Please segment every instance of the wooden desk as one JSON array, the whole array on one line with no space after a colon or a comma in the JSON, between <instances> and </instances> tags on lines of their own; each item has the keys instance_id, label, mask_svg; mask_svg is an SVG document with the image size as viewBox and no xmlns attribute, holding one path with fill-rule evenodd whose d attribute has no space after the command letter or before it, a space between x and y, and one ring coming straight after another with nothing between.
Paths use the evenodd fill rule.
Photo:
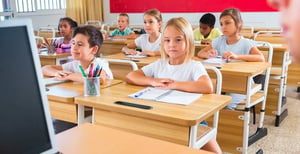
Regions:
<instances>
[{"instance_id":1,"label":"wooden desk","mask_svg":"<svg viewBox=\"0 0 300 154\"><path fill-rule=\"evenodd\" d=\"M70 122L74 123L78 123L79 121L78 122L77 104L74 103L75 99L76 96L83 95L83 83L73 82L66 82L68 83L63 83L55 85L48 87L49 91L47 93L50 110L51 116L53 118ZM119 84L123 81L119 80L108 80L105 85L101 85L100 88L102 89ZM83 119L85 118L81 119L79 120L85 120Z\"/></svg>"},{"instance_id":2,"label":"wooden desk","mask_svg":"<svg viewBox=\"0 0 300 154\"><path fill-rule=\"evenodd\" d=\"M263 27L254 27L254 33L258 32L259 31L280 31L283 29L279 27L277 28Z\"/></svg>"},{"instance_id":3,"label":"wooden desk","mask_svg":"<svg viewBox=\"0 0 300 154\"><path fill-rule=\"evenodd\" d=\"M140 68L153 62L160 58L160 56L151 57L141 58L134 58L136 59L130 58L126 58L124 54L122 53L116 53L118 54L109 55L102 57L105 59L117 59L130 60L134 61L137 65L139 69ZM125 80L127 74L132 71L132 69L131 65L122 63L123 64L117 63L109 63L109 66L113 73L115 79Z\"/></svg>"},{"instance_id":4,"label":"wooden desk","mask_svg":"<svg viewBox=\"0 0 300 154\"><path fill-rule=\"evenodd\" d=\"M131 60L135 62L138 66L140 68L153 62L159 59L160 57L161 56L157 56L142 58L128 58L123 54L125 53L116 53L118 54L106 55L108 56L103 56L103 58L114 59L120 59Z\"/></svg>"},{"instance_id":5,"label":"wooden desk","mask_svg":"<svg viewBox=\"0 0 300 154\"><path fill-rule=\"evenodd\" d=\"M127 96L144 88L143 86L137 86L124 83L112 87L101 90L101 97L88 97L80 96L75 98L75 102L80 106L86 106L93 107L94 114L93 115L93 123L112 127L147 136L185 145L190 145L191 139L190 133L197 135L197 128L199 123L211 116L227 105L230 101L232 99L228 96L212 94L206 94L193 103L187 106L164 103L154 101L131 98ZM133 103L152 106L152 109L148 110L120 105L113 103L116 101L120 101L120 100ZM78 112L84 112L82 110Z\"/></svg>"},{"instance_id":6,"label":"wooden desk","mask_svg":"<svg viewBox=\"0 0 300 154\"><path fill-rule=\"evenodd\" d=\"M122 131L107 127L97 125L87 124L83 124L56 135L56 139L59 151L64 154L213 154L210 152L189 148L184 146L164 141L151 138Z\"/></svg>"},{"instance_id":7,"label":"wooden desk","mask_svg":"<svg viewBox=\"0 0 300 154\"><path fill-rule=\"evenodd\" d=\"M104 40L102 45L100 49L100 52L103 56L108 55L114 54L116 53L120 53L122 48L128 44L134 42L134 39L126 39L122 40Z\"/></svg>"},{"instance_id":8,"label":"wooden desk","mask_svg":"<svg viewBox=\"0 0 300 154\"><path fill-rule=\"evenodd\" d=\"M60 65L60 61L62 60L69 59L67 58L71 57L71 53L63 53L61 54L39 54L40 59L41 63L41 66L48 65Z\"/></svg>"},{"instance_id":9,"label":"wooden desk","mask_svg":"<svg viewBox=\"0 0 300 154\"><path fill-rule=\"evenodd\" d=\"M288 70L288 74L287 85L300 87L300 64L293 61L292 62L289 66Z\"/></svg>"},{"instance_id":10,"label":"wooden desk","mask_svg":"<svg viewBox=\"0 0 300 154\"><path fill-rule=\"evenodd\" d=\"M205 44L195 43L195 56L197 56L197 53L202 49L208 46L209 45Z\"/></svg>"}]
</instances>

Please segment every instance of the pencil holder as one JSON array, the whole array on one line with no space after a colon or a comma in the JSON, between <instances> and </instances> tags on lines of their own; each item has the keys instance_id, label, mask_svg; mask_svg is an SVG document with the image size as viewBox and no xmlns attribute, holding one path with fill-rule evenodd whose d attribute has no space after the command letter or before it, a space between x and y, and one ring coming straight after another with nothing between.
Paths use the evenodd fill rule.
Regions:
<instances>
[{"instance_id":1,"label":"pencil holder","mask_svg":"<svg viewBox=\"0 0 300 154\"><path fill-rule=\"evenodd\" d=\"M84 77L84 96L100 96L100 77Z\"/></svg>"}]
</instances>

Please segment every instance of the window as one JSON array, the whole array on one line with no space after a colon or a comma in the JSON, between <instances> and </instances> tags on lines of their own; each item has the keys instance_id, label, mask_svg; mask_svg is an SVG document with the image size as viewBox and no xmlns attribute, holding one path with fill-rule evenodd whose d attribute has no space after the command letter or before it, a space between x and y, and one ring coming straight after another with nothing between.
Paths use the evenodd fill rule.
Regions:
<instances>
[{"instance_id":1,"label":"window","mask_svg":"<svg viewBox=\"0 0 300 154\"><path fill-rule=\"evenodd\" d=\"M66 7L66 0L16 0L16 6L17 12L33 12L37 10L46 10L61 9L65 9Z\"/></svg>"},{"instance_id":2,"label":"window","mask_svg":"<svg viewBox=\"0 0 300 154\"><path fill-rule=\"evenodd\" d=\"M42 11L43 13L44 14L53 14L53 11L51 12L49 11L53 10L64 10L66 7L66 0L1 0L0 3L0 21L3 20L5 20L11 18L16 15L16 16L22 14L26 13L41 14Z\"/></svg>"}]
</instances>

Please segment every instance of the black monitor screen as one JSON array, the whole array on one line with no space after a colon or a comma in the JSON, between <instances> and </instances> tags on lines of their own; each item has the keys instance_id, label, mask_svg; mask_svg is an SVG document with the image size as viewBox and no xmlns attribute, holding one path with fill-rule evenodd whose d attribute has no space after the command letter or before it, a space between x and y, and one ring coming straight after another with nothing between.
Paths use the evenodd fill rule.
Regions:
<instances>
[{"instance_id":1,"label":"black monitor screen","mask_svg":"<svg viewBox=\"0 0 300 154\"><path fill-rule=\"evenodd\" d=\"M4 27L0 27L0 47L1 51L0 62L0 69L1 73L0 78L0 103L1 101L0 110L0 153L40 153L52 148L51 144L46 120L43 105L40 89L38 82L36 70L32 54L32 49L26 26Z\"/></svg>"}]
</instances>

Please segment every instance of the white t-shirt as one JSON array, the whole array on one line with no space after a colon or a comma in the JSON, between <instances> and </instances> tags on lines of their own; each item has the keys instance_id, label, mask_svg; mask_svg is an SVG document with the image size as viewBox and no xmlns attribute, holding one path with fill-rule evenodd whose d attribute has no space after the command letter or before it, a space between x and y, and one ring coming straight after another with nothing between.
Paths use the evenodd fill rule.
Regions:
<instances>
[{"instance_id":1,"label":"white t-shirt","mask_svg":"<svg viewBox=\"0 0 300 154\"><path fill-rule=\"evenodd\" d=\"M109 67L109 65L107 61L99 58L95 58L92 63L94 63L95 66L100 65L105 72L106 72L108 80L109 79L113 79L113 75ZM80 68L79 70L80 61L76 60L73 61L68 63L62 64L62 68L64 71L68 71L76 73L81 73ZM85 69L87 70L84 70L87 75L89 71L89 68Z\"/></svg>"},{"instance_id":2,"label":"white t-shirt","mask_svg":"<svg viewBox=\"0 0 300 154\"><path fill-rule=\"evenodd\" d=\"M145 50L152 51L160 51L161 37L161 32L158 38L155 42L151 43L149 41L149 34L143 34L139 36L139 37L135 39L135 43L137 47L142 49L142 51L147 51Z\"/></svg>"},{"instance_id":3,"label":"white t-shirt","mask_svg":"<svg viewBox=\"0 0 300 154\"><path fill-rule=\"evenodd\" d=\"M241 37L239 41L237 43L228 45L226 42L226 38L225 36L221 36L213 40L212 41L212 48L217 50L219 56L222 56L223 52L228 51L230 51L238 55L249 55L250 53L251 48L255 46L255 42L252 40Z\"/></svg>"},{"instance_id":4,"label":"white t-shirt","mask_svg":"<svg viewBox=\"0 0 300 154\"><path fill-rule=\"evenodd\" d=\"M195 81L199 79L202 75L207 75L206 69L204 67L201 62L192 60L190 62L181 64L179 65L170 65L168 59L166 60L161 59L143 67L142 66L142 70L146 76L156 78L167 78L172 79L176 81Z\"/></svg>"}]
</instances>

